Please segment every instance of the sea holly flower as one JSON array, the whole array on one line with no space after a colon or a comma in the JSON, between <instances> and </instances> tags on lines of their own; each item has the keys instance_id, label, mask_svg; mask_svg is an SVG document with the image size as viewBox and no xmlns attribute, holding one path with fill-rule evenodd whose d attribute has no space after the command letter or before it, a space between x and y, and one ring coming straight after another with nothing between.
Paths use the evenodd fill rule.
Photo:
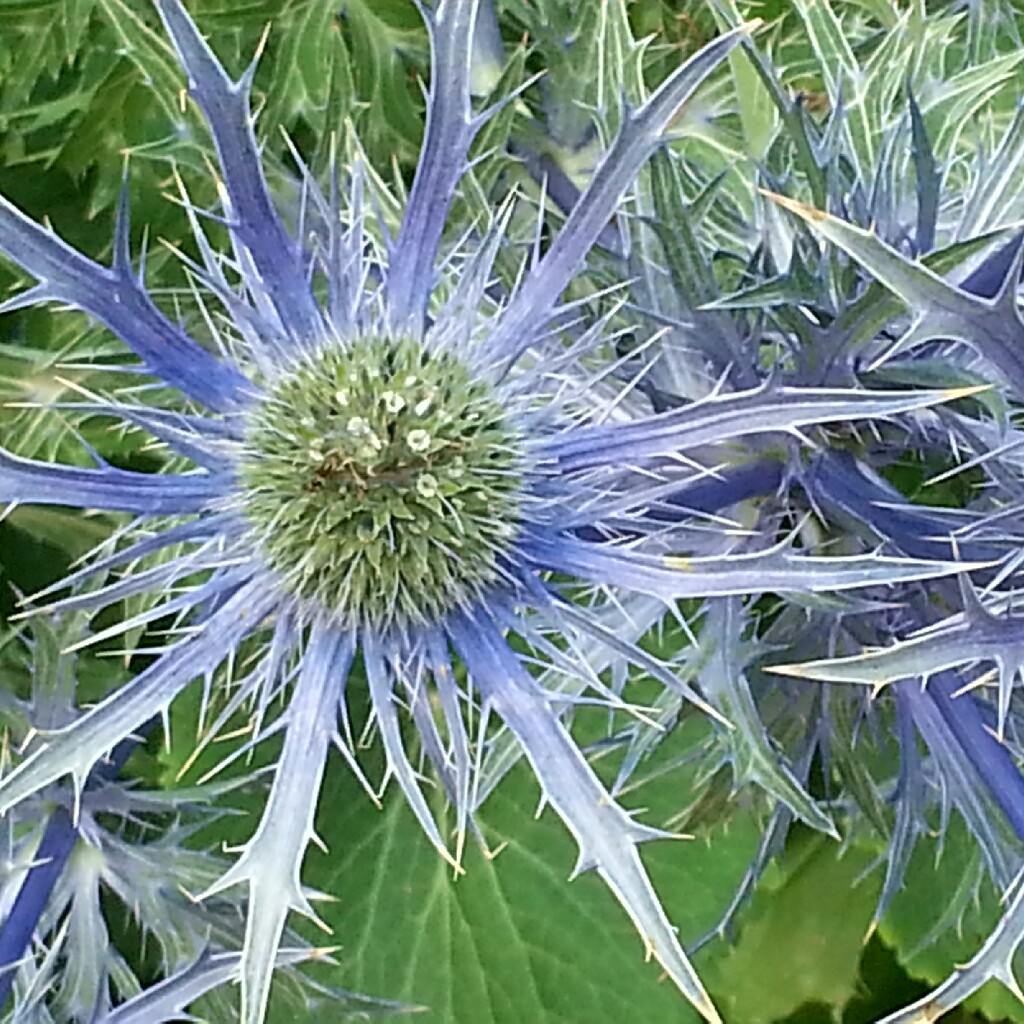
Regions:
<instances>
[{"instance_id":1,"label":"sea holly flower","mask_svg":"<svg viewBox=\"0 0 1024 1024\"><path fill-rule=\"evenodd\" d=\"M787 599L773 606L734 597L706 602L697 640L709 657L700 677L702 694L735 725L702 749L710 776L725 765L735 788L754 782L775 805L747 877L716 931L726 932L795 819L813 823L815 778L844 837L877 851L881 886L872 924L902 957L960 927L980 896L1004 896L1002 918L981 950L930 997L890 1018L894 1021L930 1021L995 977L1017 993L1010 962L1019 944L1022 903L1013 882L1024 859L1024 780L1020 768L1020 436L1013 417L1021 390L1021 203L1019 167L1024 124L1020 108L990 102L1021 53L991 53L976 40L970 56L948 46L956 26L941 15L922 20L912 45L909 22L895 20L860 49L849 44L851 24L835 4L800 2L790 15L810 49L830 102L826 114L813 117L782 80L784 37L736 55L736 66L750 58L757 75L746 118L711 128L722 150L733 145L733 169L760 154L749 181L723 171L700 145L655 154L632 192L628 266L616 252L592 257L609 278L630 276L632 308L666 330L657 350L636 350L634 367L653 403L678 407L706 393L764 385L810 387L854 381L869 387L989 382L977 400L931 417L912 414L862 429L853 423L815 434L815 449L751 436L716 454L714 473L671 496L678 518L720 516L781 530L786 523L846 554L879 550L932 559L954 555L991 564L970 583L944 580L898 584L837 601ZM940 852L969 843L976 864L953 900L937 893L944 910L931 929L888 923L915 879L910 860L931 838ZM621 734L629 770L636 773L659 736L648 722L637 722ZM951 110L985 113L979 139L966 137ZM725 21L737 21L735 4L717 7Z\"/></svg>"},{"instance_id":2,"label":"sea holly flower","mask_svg":"<svg viewBox=\"0 0 1024 1024\"><path fill-rule=\"evenodd\" d=\"M262 170L248 102L253 68L233 82L177 0L156 4L213 137L223 176L219 214L187 206L201 260L192 270L205 347L155 305L133 265L124 202L109 269L88 259L0 200L0 247L39 283L8 305L56 301L87 312L126 342L147 374L176 390L183 400L97 398L87 410L149 432L189 468L147 475L99 462L92 469L28 460L0 450L0 503L67 505L129 514L131 526L66 582L73 587L96 573L125 569L117 580L52 601L45 613L100 610L126 598L166 595L92 638L115 635L171 617L181 631L137 677L62 727L39 735L0 784L0 812L10 814L67 776L77 792L107 753L200 679L214 730L245 704L255 710L252 743L280 734L281 746L261 822L235 862L201 896L247 891L246 931L238 968L243 1024L261 1021L290 911L316 917L300 879L328 751L334 746L359 773L349 722L350 680L363 677L388 766L431 841L457 867L428 806L403 735L403 706L456 809L461 844L475 800L477 754L496 718L517 738L551 805L579 843L578 871L595 868L630 915L648 949L706 1020L719 1019L646 877L636 846L663 834L634 820L611 796L574 742L564 717L586 689L620 713L633 710L576 652L596 644L721 720L721 713L659 659L605 628L593 605L631 591L670 605L682 597L833 593L975 569L956 557L822 556L766 537L733 552L721 536L682 524L668 499L709 474L684 456L749 435L796 435L813 425L909 414L976 392L974 388L888 390L760 385L657 413L610 353L616 339L610 316L592 318L562 297L647 159L665 142L679 107L751 29L746 25L714 39L623 117L588 186L545 251L538 233L531 258L505 292L491 288L497 254L508 249L509 203L484 223L445 230L449 207L470 167L472 140L494 111L473 111L469 63L477 4L471 0L445 0L426 13L433 54L426 137L400 227L393 237L375 216L378 184L357 157L337 164L326 196L305 171L294 233L277 212ZM579 685L549 690L532 669L537 663ZM213 239L223 227L231 249L218 254Z\"/></svg>"},{"instance_id":3,"label":"sea holly flower","mask_svg":"<svg viewBox=\"0 0 1024 1024\"><path fill-rule=\"evenodd\" d=\"M717 787L767 796L771 814L748 874L714 934L728 933L770 859L784 850L790 825L798 819L876 852L880 889L871 926L903 956L956 930L979 904L1005 893L1005 914L980 954L930 997L891 1020L932 1020L994 976L1018 992L1008 964L1019 944L1022 900L1010 886L1024 860L1024 780L1020 768L1020 435L1013 418L1021 387L1021 160L1024 118L1019 104L993 101L1021 60L1014 28L996 46L997 32L966 44L955 21L943 14L883 24L853 8L798 0L761 45L732 54L733 93L701 92L702 111L740 116L704 117L702 136L652 156L623 206L626 245L611 240L591 256L590 272L599 283L628 279L631 328L645 319L665 332L654 347L623 338L624 364L656 408L684 407L705 395L763 387L991 385L974 401L929 417L914 413L869 425L843 424L814 434L814 449L752 432L728 446L687 454L709 471L666 497L661 516L695 527L722 520L766 530L798 529L803 539L849 554L880 550L926 559L953 557L992 564L970 583L946 580L897 584L837 600L787 595L776 604L733 596L706 600L695 622L701 695L732 723L696 740L691 753ZM910 929L898 918L903 890L921 886L910 859L927 860L929 839L948 863L968 844L976 865L932 929ZM620 789L642 780L647 757L682 711L680 695L666 691L655 712L621 730ZM814 114L784 74L798 62L830 100ZM567 169L576 155L561 118L547 109L547 125ZM580 75L595 33L583 31L567 80ZM620 92L635 86L625 61L607 64ZM737 4L714 5L722 24L738 24ZM580 193L571 188L548 191L567 211ZM1012 27L1010 6L998 2L987 17ZM564 87L555 97L577 117L575 97Z\"/></svg>"}]
</instances>

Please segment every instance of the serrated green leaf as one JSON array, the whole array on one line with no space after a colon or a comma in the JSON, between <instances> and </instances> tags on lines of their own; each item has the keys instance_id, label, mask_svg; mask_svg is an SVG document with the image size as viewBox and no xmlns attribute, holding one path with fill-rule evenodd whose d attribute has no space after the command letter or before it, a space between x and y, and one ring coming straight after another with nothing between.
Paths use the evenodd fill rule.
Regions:
<instances>
[{"instance_id":1,"label":"serrated green leaf","mask_svg":"<svg viewBox=\"0 0 1024 1024\"><path fill-rule=\"evenodd\" d=\"M131 4L123 0L97 0L109 24L115 30L123 53L136 67L151 89L151 100L159 105L172 123L182 118L180 99L183 84L170 44L152 27L145 22Z\"/></svg>"},{"instance_id":2,"label":"serrated green leaf","mask_svg":"<svg viewBox=\"0 0 1024 1024\"><path fill-rule=\"evenodd\" d=\"M332 984L430 1007L421 1019L432 1024L518 1024L529 1020L552 1024L619 1024L625 1020L685 1021L698 1019L671 985L661 983L656 965L646 963L631 924L595 875L567 881L577 854L573 841L550 813L533 818L538 790L522 765L491 796L482 815L483 831L496 857L488 857L471 841L464 860L466 875L456 880L423 835L411 812L395 792L378 812L349 777L335 774L324 789L329 795L319 815L319 832L331 849L329 857L309 856L307 882L339 899L318 908L344 947L340 966L325 978ZM646 851L652 874L682 935L692 939L713 924L743 872L753 846L754 826L740 819L727 832L716 832L709 842L660 843Z\"/></svg>"},{"instance_id":3,"label":"serrated green leaf","mask_svg":"<svg viewBox=\"0 0 1024 1024\"><path fill-rule=\"evenodd\" d=\"M850 154L855 160L860 180L866 184L873 181L878 152L875 136L882 126L872 122L868 108L868 82L858 63L843 27L827 0L795 0L795 5L803 21L833 105L842 104L846 114L843 124L850 146Z\"/></svg>"},{"instance_id":4,"label":"serrated green leaf","mask_svg":"<svg viewBox=\"0 0 1024 1024\"><path fill-rule=\"evenodd\" d=\"M301 113L314 116L326 107L331 79L334 71L333 62L344 48L334 48L337 36L333 6L320 2L311 2L304 5L286 27L275 50L273 74L267 90L267 103L263 115L270 124L287 123ZM342 123L340 117L333 126L336 131Z\"/></svg>"}]
</instances>

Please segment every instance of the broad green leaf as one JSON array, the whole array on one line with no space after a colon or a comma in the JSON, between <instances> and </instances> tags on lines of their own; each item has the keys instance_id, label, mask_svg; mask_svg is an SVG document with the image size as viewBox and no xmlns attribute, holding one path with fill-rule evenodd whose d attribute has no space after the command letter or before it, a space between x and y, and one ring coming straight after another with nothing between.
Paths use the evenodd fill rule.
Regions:
<instances>
[{"instance_id":1,"label":"broad green leaf","mask_svg":"<svg viewBox=\"0 0 1024 1024\"><path fill-rule=\"evenodd\" d=\"M731 954L709 960L704 977L726 1020L749 1024L776 1024L807 1003L821 1004L839 1010L853 995L859 984L859 963L881 881L878 873L862 878L873 858L855 847L843 852L841 845L821 836L806 839L789 851L773 886L767 875L741 923L739 938Z\"/></svg>"},{"instance_id":2,"label":"broad green leaf","mask_svg":"<svg viewBox=\"0 0 1024 1024\"><path fill-rule=\"evenodd\" d=\"M683 1022L698 1019L671 985L661 982L657 966L644 962L642 949L627 918L595 875L567 881L576 857L575 844L550 812L533 818L538 789L521 765L490 798L481 816L491 858L470 840L464 858L465 876L455 879L430 845L396 790L378 812L349 776L329 775L318 825L331 854L308 857L307 882L338 899L318 908L342 945L339 967L326 980L343 987L427 1006L423 1020L438 1024L517 1024L524 1021L607 1024L630 1020ZM753 826L741 818L706 842L663 842L645 851L655 883L684 939L694 939L713 924L742 874L753 847Z\"/></svg>"},{"instance_id":3,"label":"broad green leaf","mask_svg":"<svg viewBox=\"0 0 1024 1024\"><path fill-rule=\"evenodd\" d=\"M537 1021L602 1023L630 1019L697 1021L697 1017L654 964L644 962L643 949L630 922L599 878L593 873L568 881L577 857L576 844L550 811L535 819L539 789L525 765L517 766L490 797L480 814L481 829L494 856L487 856L470 836L463 858L464 875L456 879L424 834L396 788L388 792L380 811L348 770L335 762L328 771L316 827L331 852L307 854L303 881L332 899L316 907L334 933L328 937L308 926L307 937L321 945L341 945L337 967L322 966L315 976L329 985L431 1008L421 1019L444 1024ZM715 924L743 875L756 843L757 825L738 809L728 828L717 828L700 840L648 844L643 855L671 919L685 940L694 940ZM193 686L172 707L171 748L159 755L162 779L169 785L191 753L201 688ZM629 793L628 806L655 807L644 819L659 825L690 799L693 775L674 772ZM218 828L216 840L236 844L246 841L263 804L259 788L229 801L247 814L225 820ZM200 776L249 737L238 733L226 742L212 744L188 772L183 785ZM380 777L379 751L372 749L364 758L370 779ZM259 746L254 766L271 763L275 740ZM698 969L723 949L715 945L697 960ZM436 800L440 820L454 823ZM247 767L239 762L226 774L229 778ZM243 722L241 715L226 726L227 733ZM360 702L354 693L354 714L358 719Z\"/></svg>"}]
</instances>

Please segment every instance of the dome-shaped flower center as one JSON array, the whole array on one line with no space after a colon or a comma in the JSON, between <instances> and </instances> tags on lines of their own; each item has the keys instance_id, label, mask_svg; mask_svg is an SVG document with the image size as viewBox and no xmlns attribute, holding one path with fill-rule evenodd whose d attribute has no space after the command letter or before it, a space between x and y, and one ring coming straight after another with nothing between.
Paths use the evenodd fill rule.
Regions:
<instances>
[{"instance_id":1,"label":"dome-shaped flower center","mask_svg":"<svg viewBox=\"0 0 1024 1024\"><path fill-rule=\"evenodd\" d=\"M514 536L519 516L520 460L518 440L489 384L474 379L462 362L449 354L428 352L420 343L406 339L365 338L345 347L329 347L302 364L276 384L251 420L241 472L245 513L256 530L261 554L293 595L351 626L384 627L392 623L434 621L497 579L498 561Z\"/></svg>"}]
</instances>

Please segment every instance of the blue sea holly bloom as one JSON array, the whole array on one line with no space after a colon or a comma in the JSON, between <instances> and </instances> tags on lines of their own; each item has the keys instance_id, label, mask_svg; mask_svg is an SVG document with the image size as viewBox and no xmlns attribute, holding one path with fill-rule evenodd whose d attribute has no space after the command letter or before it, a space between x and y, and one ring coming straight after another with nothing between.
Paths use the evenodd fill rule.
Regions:
<instances>
[{"instance_id":1,"label":"blue sea holly bloom","mask_svg":"<svg viewBox=\"0 0 1024 1024\"><path fill-rule=\"evenodd\" d=\"M850 554L880 549L923 558L956 556L993 565L972 579L917 582L835 600L705 601L697 642L710 653L699 677L701 694L733 724L695 757L748 792L761 789L774 805L748 871L711 937L731 933L769 862L784 851L792 822L815 825L824 795L849 847L871 850L879 884L869 926L910 974L942 985L885 1023L932 1021L995 978L1019 996L1012 966L1024 932L1020 877L1024 854L1024 779L1021 766L1020 456L1022 205L1020 165L1024 111L1012 86L1001 105L991 91L1006 64L1020 64L1019 38L1002 55L993 44L950 58L951 21L943 15L867 29L843 5L797 0L788 16L795 32L781 31L753 56L761 86L747 91L749 117L711 124L716 146L688 143L654 154L632 191L627 246L591 254L591 269L630 278L633 307L667 329L639 386L664 406L683 406L712 389L749 388L764 380L793 389L856 381L862 386L991 383L984 397L940 412L815 432L815 451L751 436L735 443L705 480L672 495L680 514L720 514L760 524L805 522L814 542ZM812 113L783 72L793 43L824 87L829 103ZM661 736L639 720L623 736L627 776ZM961 124L945 107L963 86L969 109L983 113L984 132L959 134ZM1020 1012L986 1000L984 1014L1012 1018ZM740 75L721 109L731 110L745 89ZM990 25L1008 12L996 3Z\"/></svg>"},{"instance_id":2,"label":"blue sea holly bloom","mask_svg":"<svg viewBox=\"0 0 1024 1024\"><path fill-rule=\"evenodd\" d=\"M605 629L595 609L633 592L672 606L677 599L779 592L824 593L968 571L965 561L876 555L825 557L766 536L733 552L722 533L683 525L666 500L710 471L688 457L750 434L803 437L816 424L914 414L974 389L883 390L757 386L656 413L614 356L612 317L594 318L562 297L648 157L663 144L679 107L751 29L747 25L716 38L675 71L645 102L629 110L587 186L545 249L540 231L530 258L508 289L493 288L497 255L515 250L505 233L513 206L503 203L488 223L447 225L450 206L471 166L470 145L493 111L472 109L470 59L477 3L445 0L426 13L433 55L425 140L399 229L392 237L380 222L377 184L356 157L339 162L326 194L304 175L298 216L287 224L277 212L261 167L248 97L254 68L232 81L177 0L156 4L212 135L223 176L216 215L187 205L200 261L190 265L205 346L159 309L133 266L123 202L110 267L98 265L0 199L0 248L39 282L6 307L53 301L85 311L121 338L142 363L135 368L170 387L97 398L84 411L148 431L188 469L146 474L98 462L91 469L33 461L0 449L0 502L103 509L133 516L118 538L66 581L71 590L44 611L95 611L132 597L141 610L89 640L171 620L179 630L145 670L65 726L38 736L0 783L1 814L69 775L77 791L116 744L162 713L190 682L227 683L216 706L221 724L242 705L256 709L252 744L276 734L282 743L261 821L234 863L203 897L240 885L248 889L246 936L237 967L243 1024L263 1020L281 938L292 910L316 919L300 878L328 753L336 747L357 773L346 686L353 671L363 676L388 767L434 845L457 866L424 797L402 725L407 715L456 809L461 844L474 805L478 755L498 719L517 738L549 802L579 843L578 871L595 868L631 916L648 950L707 1021L719 1020L645 874L636 846L664 834L638 822L614 801L573 740L563 715L588 691L617 711L631 706L578 656L584 645L603 647L715 715L701 695L634 644ZM541 684L538 665L571 681L556 692ZM83 578L124 568L114 582L79 590ZM230 252L218 254L210 238L224 227Z\"/></svg>"}]
</instances>

